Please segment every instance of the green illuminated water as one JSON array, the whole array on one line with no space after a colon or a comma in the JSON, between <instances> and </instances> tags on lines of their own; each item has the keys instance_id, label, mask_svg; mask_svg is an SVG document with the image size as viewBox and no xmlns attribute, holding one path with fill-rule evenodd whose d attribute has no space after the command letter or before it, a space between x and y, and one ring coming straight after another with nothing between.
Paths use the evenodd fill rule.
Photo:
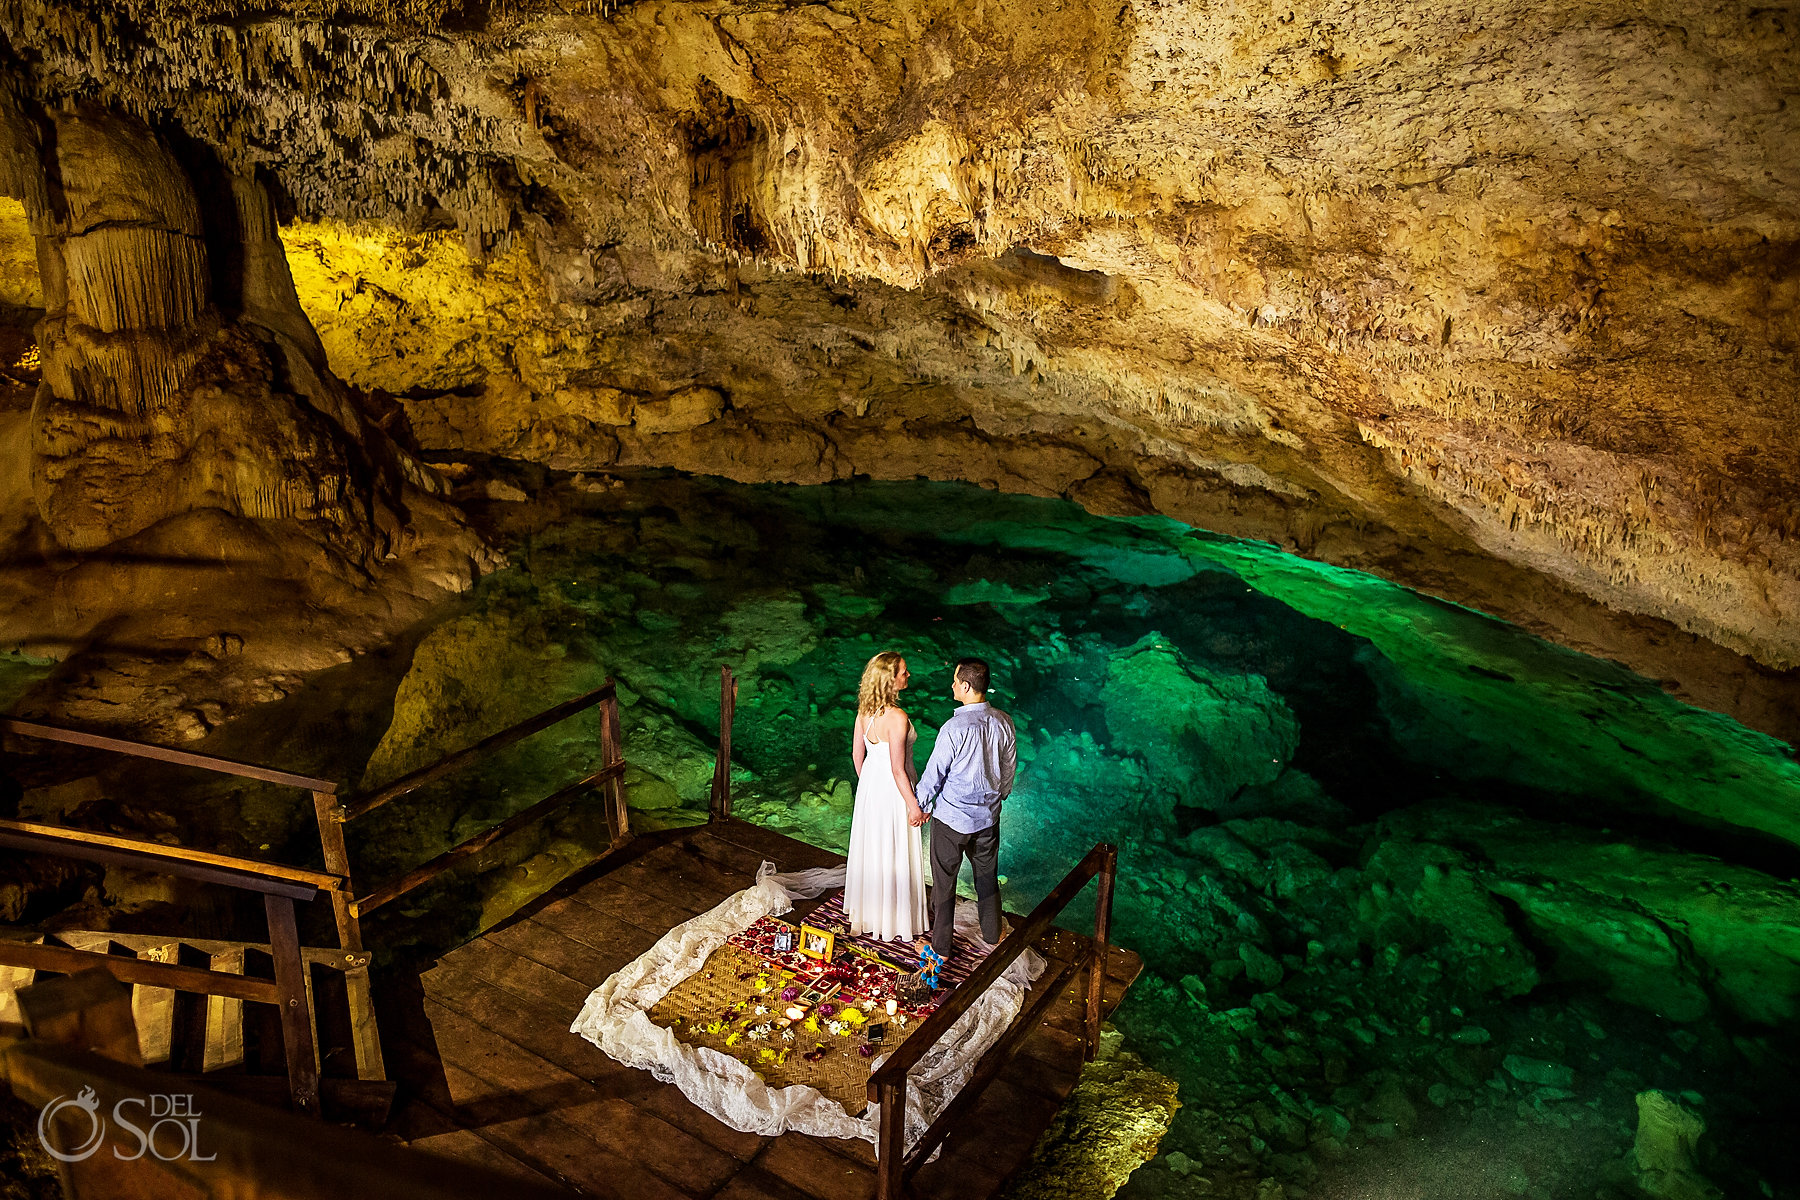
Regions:
<instances>
[{"instance_id":1,"label":"green illuminated water","mask_svg":"<svg viewBox=\"0 0 1800 1200\"><path fill-rule=\"evenodd\" d=\"M860 667L878 649L908 656L920 765L950 709L948 664L965 653L986 657L1020 732L1020 781L1001 822L1007 907L1024 912L1097 840L1121 846L1115 932L1148 966L1117 1019L1128 1048L1180 1082L1183 1107L1157 1159L1134 1175L1129 1194L1162 1197L1639 1197L1630 1162L1638 1093L1660 1088L1708 1122L1708 1172L1732 1194L1800 1197L1789 1155L1800 989L1800 774L1790 749L1720 716L1690 708L1619 666L1563 650L1498 621L1377 580L1157 519L1098 519L1067 503L926 483L757 488L682 478L643 478L589 492L558 483L531 506L489 505L512 560L405 647L320 677L309 691L226 727L214 752L243 754L275 737L318 761L282 763L375 785L613 677L620 683L634 820L641 829L703 820L717 733L718 665L731 663L742 681L733 750L736 814L841 849L851 817L850 727ZM489 765L359 821L351 842L360 880L387 879L592 769L599 742L591 713L520 745ZM408 897L369 922L371 945L452 945L588 860L605 837L595 804L507 840L459 881ZM289 795L234 783L217 830L192 817L195 842L294 859L315 844L308 810ZM45 668L0 661L0 694L28 686Z\"/></svg>"},{"instance_id":2,"label":"green illuminated water","mask_svg":"<svg viewBox=\"0 0 1800 1200\"><path fill-rule=\"evenodd\" d=\"M1325 1195L1629 1195L1633 1095L1650 1087L1688 1094L1725 1151L1713 1171L1736 1185L1796 1194L1769 1136L1793 1110L1764 1100L1791 1063L1800 992L1800 893L1774 870L1800 858L1800 769L1784 745L1679 702L1623 668L1547 644L1507 625L1374 579L1156 519L1098 519L1064 503L922 482L780 489L661 478L593 494L561 493L562 519L516 545L514 563L421 643L368 778L377 781L614 675L623 687L635 820L657 825L702 819L716 734L718 664L731 663L742 680L734 749L737 813L826 846L845 844L853 783L847 744L860 666L877 649L901 650L912 667L921 765L950 701L947 668L961 654L985 656L1021 733L1021 778L1001 825L1007 905L1023 912L1096 840L1122 846L1117 933L1150 967L1118 1019L1129 1046L1181 1081L1184 1107L1159 1159L1133 1178L1137 1194L1210 1196ZM578 723L447 794L431 816L393 827L377 874L418 859L417 846L472 833L592 761L594 731ZM598 830L576 818L523 850L505 883L455 893L490 917L585 855ZM1422 1190L1364 1190L1373 1178L1405 1179Z\"/></svg>"}]
</instances>

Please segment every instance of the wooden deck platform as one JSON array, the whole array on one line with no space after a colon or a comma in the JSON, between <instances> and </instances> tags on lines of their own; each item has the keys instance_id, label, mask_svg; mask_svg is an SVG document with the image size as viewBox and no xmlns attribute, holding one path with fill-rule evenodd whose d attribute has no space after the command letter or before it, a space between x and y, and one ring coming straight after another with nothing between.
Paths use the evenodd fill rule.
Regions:
<instances>
[{"instance_id":1,"label":"wooden deck platform","mask_svg":"<svg viewBox=\"0 0 1800 1200\"><path fill-rule=\"evenodd\" d=\"M647 1200L860 1200L874 1194L874 1151L871 1143L787 1134L773 1138L735 1132L690 1103L676 1088L615 1062L568 1028L592 988L651 946L666 930L748 886L765 858L783 871L840 864L842 857L741 821L727 820L692 829L644 836L573 877L503 924L441 958L411 989L389 985L377 994L389 1070L402 1084L400 1105L390 1126L414 1146L589 1194ZM1081 1066L1083 984L1074 981L983 1095L970 1120L911 1181L913 1194L946 1200L991 1197L1024 1160L1075 1084ZM1114 948L1108 957L1105 1009L1110 1014L1142 967L1136 955ZM1070 960L1089 939L1059 930L1035 946L1048 957Z\"/></svg>"}]
</instances>

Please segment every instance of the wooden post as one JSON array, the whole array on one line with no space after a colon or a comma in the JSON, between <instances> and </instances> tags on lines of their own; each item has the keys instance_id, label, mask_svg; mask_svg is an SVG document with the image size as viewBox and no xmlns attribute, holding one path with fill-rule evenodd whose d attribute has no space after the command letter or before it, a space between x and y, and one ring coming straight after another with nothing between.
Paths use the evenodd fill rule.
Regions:
<instances>
[{"instance_id":1,"label":"wooden post","mask_svg":"<svg viewBox=\"0 0 1800 1200\"><path fill-rule=\"evenodd\" d=\"M333 794L314 791L312 796L326 870L344 877L344 888L329 892L340 945L344 955L343 971L357 1076L361 1080L385 1080L385 1071L373 1007L369 965L361 935L344 832L346 810Z\"/></svg>"},{"instance_id":2,"label":"wooden post","mask_svg":"<svg viewBox=\"0 0 1800 1200\"><path fill-rule=\"evenodd\" d=\"M200 1070L204 1072L239 1066L244 1062L243 1000L221 996L206 996L205 1044ZM210 956L209 969L219 972L243 975L245 963L245 950L240 946L219 949Z\"/></svg>"},{"instance_id":3,"label":"wooden post","mask_svg":"<svg viewBox=\"0 0 1800 1200\"><path fill-rule=\"evenodd\" d=\"M173 1049L176 992L172 989L139 983L132 988L132 1007L138 1035L139 1054L144 1065L169 1063ZM133 954L138 960L159 963L179 963L180 941L169 942L137 948Z\"/></svg>"},{"instance_id":4,"label":"wooden post","mask_svg":"<svg viewBox=\"0 0 1800 1200\"><path fill-rule=\"evenodd\" d=\"M311 1013L307 1001L306 968L301 956L293 902L285 897L265 894L265 908L268 920L278 1005L293 1106L307 1115L318 1115L318 1071Z\"/></svg>"},{"instance_id":5,"label":"wooden post","mask_svg":"<svg viewBox=\"0 0 1800 1200\"><path fill-rule=\"evenodd\" d=\"M904 1075L894 1082L881 1084L879 1102L880 1107L877 1152L875 1200L901 1200L905 1183L905 1105L906 1081Z\"/></svg>"},{"instance_id":6,"label":"wooden post","mask_svg":"<svg viewBox=\"0 0 1800 1200\"><path fill-rule=\"evenodd\" d=\"M737 694L737 680L729 665L721 665L720 738L712 784L709 821L728 820L731 815L731 796L730 781L732 732Z\"/></svg>"},{"instance_id":7,"label":"wooden post","mask_svg":"<svg viewBox=\"0 0 1800 1200\"><path fill-rule=\"evenodd\" d=\"M622 733L615 688L600 704L602 753L605 766L623 765ZM622 770L611 777L604 786L604 793L609 803L609 814L614 846L630 837L627 793ZM608 676L607 685L612 688L613 680Z\"/></svg>"},{"instance_id":8,"label":"wooden post","mask_svg":"<svg viewBox=\"0 0 1800 1200\"><path fill-rule=\"evenodd\" d=\"M1104 860L1099 873L1091 963L1089 969L1084 1057L1085 1061L1094 1061L1099 1047L1110 929L1110 919L1117 864L1117 847L1108 843L1104 848Z\"/></svg>"}]
</instances>

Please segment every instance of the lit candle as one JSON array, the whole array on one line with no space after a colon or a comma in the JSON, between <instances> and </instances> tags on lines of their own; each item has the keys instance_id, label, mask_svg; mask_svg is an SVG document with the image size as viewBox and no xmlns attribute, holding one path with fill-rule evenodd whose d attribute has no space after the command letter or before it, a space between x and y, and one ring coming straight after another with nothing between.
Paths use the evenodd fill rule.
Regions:
<instances>
[{"instance_id":1,"label":"lit candle","mask_svg":"<svg viewBox=\"0 0 1800 1200\"><path fill-rule=\"evenodd\" d=\"M896 999L891 998L886 1001L886 1011L890 1017L897 1013L898 1004Z\"/></svg>"},{"instance_id":2,"label":"lit candle","mask_svg":"<svg viewBox=\"0 0 1800 1200\"><path fill-rule=\"evenodd\" d=\"M785 1015L791 1020L801 1020L805 1015L805 1010L798 1006L790 1006L785 1011Z\"/></svg>"}]
</instances>

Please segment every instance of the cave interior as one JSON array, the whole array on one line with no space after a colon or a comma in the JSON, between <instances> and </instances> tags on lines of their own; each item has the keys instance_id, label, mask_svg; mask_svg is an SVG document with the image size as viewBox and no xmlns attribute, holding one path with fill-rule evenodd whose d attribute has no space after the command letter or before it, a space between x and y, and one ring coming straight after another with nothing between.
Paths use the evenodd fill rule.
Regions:
<instances>
[{"instance_id":1,"label":"cave interior","mask_svg":"<svg viewBox=\"0 0 1800 1200\"><path fill-rule=\"evenodd\" d=\"M857 781L846 749L863 662L882 649L906 655L921 764L950 710L949 665L980 655L1019 731L1020 780L1002 819L1003 898L1024 912L1098 839L1121 848L1115 934L1147 967L1108 1033L1107 1059L1003 1194L1066 1198L1800 1198L1791 1138L1800 1102L1800 650L1800 19L1777 7L1533 3L1217 5L1190 0L479 2L436 0L6 0L0 22L0 714L299 771L367 792L612 678L619 686L633 823L650 831L705 821L720 728L718 667L740 681L730 772L738 816L839 853L847 843ZM6 735L0 816L317 867L320 849L304 794ZM367 924L378 975L417 971L586 865L604 846L605 825L578 808L497 846ZM405 872L597 763L593 712L374 816L352 846L357 876ZM252 937L256 916L179 881L10 852L0 863L0 921L14 927ZM7 1101L1 1190L34 1199L62 1194L22 1107Z\"/></svg>"}]
</instances>

